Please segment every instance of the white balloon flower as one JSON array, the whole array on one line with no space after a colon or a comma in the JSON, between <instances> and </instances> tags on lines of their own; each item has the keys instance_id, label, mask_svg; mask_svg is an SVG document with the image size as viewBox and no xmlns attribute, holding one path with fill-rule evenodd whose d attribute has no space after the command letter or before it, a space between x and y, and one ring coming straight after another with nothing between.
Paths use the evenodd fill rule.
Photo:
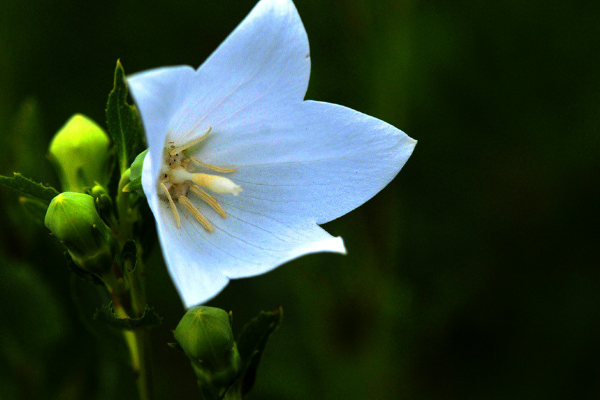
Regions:
<instances>
[{"instance_id":1,"label":"white balloon flower","mask_svg":"<svg viewBox=\"0 0 600 400\"><path fill-rule=\"evenodd\" d=\"M309 82L310 56L306 31L291 0L261 0L239 26L197 70L187 66L165 67L133 75L127 80L144 123L149 151L144 162L142 181L144 192L155 217L160 241L167 266L186 307L205 302L220 292L230 280L261 274L302 255L321 251L346 253L342 239L329 234L318 225L342 216L370 199L394 178L412 153L417 142L398 129L380 120L335 104L303 100Z\"/></svg>"}]
</instances>

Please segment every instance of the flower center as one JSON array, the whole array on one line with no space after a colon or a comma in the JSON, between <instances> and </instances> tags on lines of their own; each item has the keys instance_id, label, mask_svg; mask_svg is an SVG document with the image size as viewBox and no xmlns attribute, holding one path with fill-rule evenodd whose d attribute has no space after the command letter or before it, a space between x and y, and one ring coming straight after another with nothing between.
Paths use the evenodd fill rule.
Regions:
<instances>
[{"instance_id":1,"label":"flower center","mask_svg":"<svg viewBox=\"0 0 600 400\"><path fill-rule=\"evenodd\" d=\"M209 231L213 230L209 222L194 205L187 196L191 192L213 208L221 217L226 218L226 213L214 198L202 189L204 188L216 193L238 195L242 188L229 179L221 176L203 173L194 172L195 165L214 171L225 173L237 171L236 169L226 168L216 166L202 162L194 157L188 157L184 152L189 148L199 143L206 138L211 131L211 128L201 137L181 146L176 146L172 141L164 150L164 161L160 171L161 175L159 186L162 192L160 196L169 203L178 227L180 226L180 217L175 202L176 201L189 211L204 228Z\"/></svg>"}]
</instances>

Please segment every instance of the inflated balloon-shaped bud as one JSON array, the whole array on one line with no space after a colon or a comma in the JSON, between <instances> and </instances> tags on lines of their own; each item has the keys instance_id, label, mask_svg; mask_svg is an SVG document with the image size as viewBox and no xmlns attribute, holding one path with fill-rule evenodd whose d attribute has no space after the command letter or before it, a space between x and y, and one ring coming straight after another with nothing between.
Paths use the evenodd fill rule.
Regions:
<instances>
[{"instance_id":1,"label":"inflated balloon-shaped bud","mask_svg":"<svg viewBox=\"0 0 600 400\"><path fill-rule=\"evenodd\" d=\"M96 183L106 186L109 180L110 152L110 139L103 129L90 119L80 114L75 114L56 134L51 142L49 149L49 157L55 166L61 182L63 191L84 192L84 187L92 187Z\"/></svg>"},{"instance_id":2,"label":"inflated balloon-shaped bud","mask_svg":"<svg viewBox=\"0 0 600 400\"><path fill-rule=\"evenodd\" d=\"M86 194L73 192L66 192L58 195L51 202L45 216L45 225L66 247L73 260L81 269L95 274L102 275L112 269L116 246L115 240L110 230L98 214L92 197Z\"/></svg>"},{"instance_id":3,"label":"inflated balloon-shaped bud","mask_svg":"<svg viewBox=\"0 0 600 400\"><path fill-rule=\"evenodd\" d=\"M188 310L178 325L174 333L175 338L190 360L199 381L210 384L218 391L227 388L237 378L241 365L241 361L231 327L230 315L221 309L204 306L197 306Z\"/></svg>"}]
</instances>

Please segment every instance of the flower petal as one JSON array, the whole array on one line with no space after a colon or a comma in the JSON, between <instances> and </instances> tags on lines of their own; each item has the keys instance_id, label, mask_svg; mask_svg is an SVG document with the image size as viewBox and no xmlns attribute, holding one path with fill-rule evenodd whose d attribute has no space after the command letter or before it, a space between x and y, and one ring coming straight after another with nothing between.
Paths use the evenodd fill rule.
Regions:
<instances>
[{"instance_id":1,"label":"flower petal","mask_svg":"<svg viewBox=\"0 0 600 400\"><path fill-rule=\"evenodd\" d=\"M218 132L196 151L195 155L216 165L232 162L239 170L227 176L243 187L243 192L236 196L213 194L229 216L225 220L198 199L194 199L197 206L216 229L208 234L198 223L192 224L196 237L202 244L195 259L202 263L208 262L230 278L247 277L264 273L289 260L304 254L320 251L345 252L341 239L332 237L317 225L334 219L354 209L375 195L395 177L412 152L416 142L398 129L380 120L341 106L325 103L307 101L295 106L269 110L269 118L261 120L252 115L244 115L240 120L246 122Z\"/></svg>"},{"instance_id":2,"label":"flower petal","mask_svg":"<svg viewBox=\"0 0 600 400\"><path fill-rule=\"evenodd\" d=\"M147 143L150 150L148 158L152 159L152 164L155 168L151 175L157 176L170 121L177 108L188 95L187 89L196 71L188 66L178 66L176 67L166 67L136 74L128 77L127 81L133 97L140 112L146 134Z\"/></svg>"},{"instance_id":3,"label":"flower petal","mask_svg":"<svg viewBox=\"0 0 600 400\"><path fill-rule=\"evenodd\" d=\"M214 130L227 120L234 119L247 108L259 106L263 108L282 103L301 102L307 89L310 71L310 58L307 35L293 3L289 0L261 0L247 17L205 62L197 71L192 82L188 88L188 96L183 103L179 103L169 125L169 140L184 143L189 142L210 127Z\"/></svg>"},{"instance_id":4,"label":"flower petal","mask_svg":"<svg viewBox=\"0 0 600 400\"><path fill-rule=\"evenodd\" d=\"M214 232L207 232L183 206L178 208L182 224L177 228L167 202L154 203L159 209L153 209L156 218L162 250L171 275L186 307L205 302L220 292L230 279L252 276L267 272L288 261L306 254L324 251L346 253L341 238L335 238L313 223L286 223L270 216L226 205L228 216L224 219L209 207L203 207L200 200L191 198L193 202L210 221Z\"/></svg>"},{"instance_id":5,"label":"flower petal","mask_svg":"<svg viewBox=\"0 0 600 400\"><path fill-rule=\"evenodd\" d=\"M146 127L150 152L144 163L143 187L156 219L162 249L170 272L187 308L205 301L218 293L230 279L261 274L301 255L320 251L345 252L341 238L334 238L317 225L334 219L361 205L389 183L410 156L416 142L389 124L341 106L311 101L302 102L308 84L310 61L307 37L294 5L290 0L261 0L248 16L197 72L188 67L165 68L130 77L130 84ZM224 219L190 192L190 199L211 224L214 232L207 232L184 207L178 207L182 225L177 228L168 202L158 198L156 183L166 141L173 141L178 146L196 139L211 127L211 133L200 146L187 150L203 162L223 166L234 166L238 171L226 175L245 190L239 196L212 194L228 215Z\"/></svg>"},{"instance_id":6,"label":"flower petal","mask_svg":"<svg viewBox=\"0 0 600 400\"><path fill-rule=\"evenodd\" d=\"M230 279L253 276L267 272L286 262L306 254L318 252L332 252L345 253L345 249L341 238L332 236L315 224L306 220L284 221L228 203L232 196L214 195L227 210L227 218L223 218L199 199L190 194L190 199L195 205L209 220L213 228L213 232L207 232L184 207L177 207L181 220L181 226L177 229L170 205L159 198L156 190L147 190L156 187L152 175L152 159L146 156L142 178L147 199L155 217L162 250L169 272L186 307L190 307L208 301L222 290Z\"/></svg>"},{"instance_id":7,"label":"flower petal","mask_svg":"<svg viewBox=\"0 0 600 400\"><path fill-rule=\"evenodd\" d=\"M240 116L237 125L229 125L226 129L219 131L196 152L195 156L208 163L219 165L233 165L238 171L227 176L243 187L243 192L235 198L219 197L219 201L227 202L246 210L256 210L274 217L286 220L299 218L321 224L342 216L367 201L383 188L395 177L412 153L416 142L400 130L382 121L342 106L314 101L306 101L298 105L269 110L268 119L253 114Z\"/></svg>"},{"instance_id":8,"label":"flower petal","mask_svg":"<svg viewBox=\"0 0 600 400\"><path fill-rule=\"evenodd\" d=\"M234 117L249 107L263 107L284 102L301 102L308 86L310 71L310 56L307 36L294 4L289 0L262 0L196 72L189 66L166 67L133 75L127 79L134 98L138 106L145 126L150 156L154 166L153 175L157 176L166 141L173 141L177 145L184 145L208 130Z\"/></svg>"}]
</instances>

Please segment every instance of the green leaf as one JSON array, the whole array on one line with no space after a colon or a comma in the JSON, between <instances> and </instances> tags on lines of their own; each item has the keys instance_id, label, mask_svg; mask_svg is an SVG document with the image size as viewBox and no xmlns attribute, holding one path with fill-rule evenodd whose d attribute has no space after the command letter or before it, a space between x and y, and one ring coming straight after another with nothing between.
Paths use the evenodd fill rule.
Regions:
<instances>
[{"instance_id":1,"label":"green leaf","mask_svg":"<svg viewBox=\"0 0 600 400\"><path fill-rule=\"evenodd\" d=\"M143 129L140 117L136 107L127 103L127 98L128 90L125 78L125 73L120 61L117 61L115 72L113 89L109 94L106 111L107 123L109 133L113 141L118 160L118 163L121 174L126 170L134 159L143 149L144 136Z\"/></svg>"},{"instance_id":2,"label":"green leaf","mask_svg":"<svg viewBox=\"0 0 600 400\"><path fill-rule=\"evenodd\" d=\"M239 353L242 360L242 371L240 380L236 384L237 388L243 397L252 389L255 381L257 369L259 364L267 342L270 336L280 325L283 317L283 309L280 307L274 311L270 312L262 311L258 316L245 325L238 338L237 344Z\"/></svg>"},{"instance_id":3,"label":"green leaf","mask_svg":"<svg viewBox=\"0 0 600 400\"><path fill-rule=\"evenodd\" d=\"M30 196L43 202L48 205L53 198L59 194L57 190L51 187L42 185L22 176L20 173L14 173L13 177L0 176L0 184L11 188L25 195Z\"/></svg>"},{"instance_id":4,"label":"green leaf","mask_svg":"<svg viewBox=\"0 0 600 400\"><path fill-rule=\"evenodd\" d=\"M144 312L142 316L138 318L120 318L115 315L112 308L112 303L103 306L99 309L97 309L93 319L105 322L111 326L121 329L128 329L149 328L157 326L162 323L162 318L156 314L153 308L145 306Z\"/></svg>"},{"instance_id":5,"label":"green leaf","mask_svg":"<svg viewBox=\"0 0 600 400\"><path fill-rule=\"evenodd\" d=\"M46 214L48 207L47 203L38 199L24 196L20 196L19 201L22 206L25 213L31 220L39 225L44 225L45 214Z\"/></svg>"}]
</instances>

